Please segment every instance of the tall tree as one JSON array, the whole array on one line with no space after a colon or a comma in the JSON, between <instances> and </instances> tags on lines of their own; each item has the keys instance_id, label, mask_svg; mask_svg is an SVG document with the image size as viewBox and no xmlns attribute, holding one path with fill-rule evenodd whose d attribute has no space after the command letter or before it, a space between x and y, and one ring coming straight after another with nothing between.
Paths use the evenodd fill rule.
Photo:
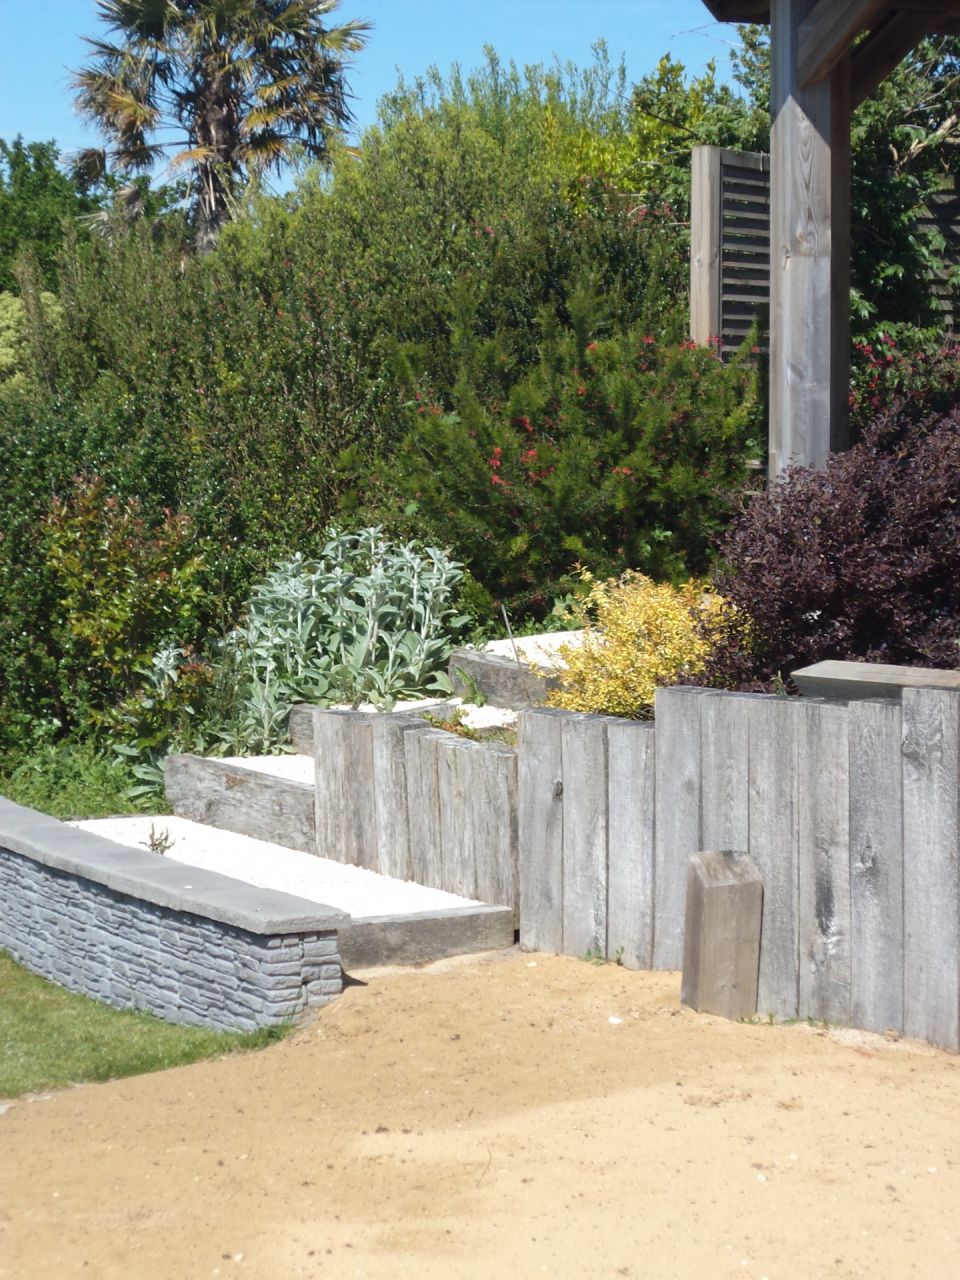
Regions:
<instances>
[{"instance_id":1,"label":"tall tree","mask_svg":"<svg viewBox=\"0 0 960 1280\"><path fill-rule=\"evenodd\" d=\"M101 172L110 163L123 172L146 172L165 158L171 167L190 166L197 245L208 249L235 208L237 194L251 175L282 167L298 147L320 161L327 157L330 136L351 122L344 77L350 55L364 47L369 24L359 21L327 25L340 0L98 0L99 17L108 27L111 39L87 38L94 56L74 78L80 111L108 136L108 149L85 151L80 162L88 172Z\"/></svg>"}]
</instances>

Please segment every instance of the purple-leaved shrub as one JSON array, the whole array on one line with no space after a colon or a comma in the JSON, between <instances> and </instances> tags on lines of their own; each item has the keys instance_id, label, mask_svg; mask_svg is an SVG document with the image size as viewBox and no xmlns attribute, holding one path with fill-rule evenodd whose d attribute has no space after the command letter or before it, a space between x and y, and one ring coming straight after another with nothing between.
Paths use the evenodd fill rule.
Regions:
<instances>
[{"instance_id":1,"label":"purple-leaved shrub","mask_svg":"<svg viewBox=\"0 0 960 1280\"><path fill-rule=\"evenodd\" d=\"M848 451L831 457L823 470L791 469L775 487L747 499L721 546L722 564L714 585L736 608L725 638L715 649L700 682L729 688L767 688L800 667L828 658L940 667L960 666L960 399L949 410L912 424L897 406L871 423L860 442Z\"/></svg>"}]
</instances>

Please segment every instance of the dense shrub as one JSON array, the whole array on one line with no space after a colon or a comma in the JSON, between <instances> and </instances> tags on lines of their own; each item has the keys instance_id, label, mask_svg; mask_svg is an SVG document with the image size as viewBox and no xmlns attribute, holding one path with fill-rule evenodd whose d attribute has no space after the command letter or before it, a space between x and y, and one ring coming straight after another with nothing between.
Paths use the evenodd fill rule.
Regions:
<instances>
[{"instance_id":1,"label":"dense shrub","mask_svg":"<svg viewBox=\"0 0 960 1280\"><path fill-rule=\"evenodd\" d=\"M853 345L850 400L851 420L855 429L866 427L883 408L898 401L900 415L917 420L935 411L943 412L953 403L960 388L960 342L943 340L935 333L921 333L909 326L889 326L864 339L857 339Z\"/></svg>"},{"instance_id":2,"label":"dense shrub","mask_svg":"<svg viewBox=\"0 0 960 1280\"><path fill-rule=\"evenodd\" d=\"M706 682L731 687L768 684L800 667L826 658L945 667L957 667L960 613L960 406L915 424L895 409L874 422L854 449L831 457L823 471L790 470L774 488L749 499L723 546L725 566L715 585L738 610L725 641L711 657Z\"/></svg>"},{"instance_id":3,"label":"dense shrub","mask_svg":"<svg viewBox=\"0 0 960 1280\"><path fill-rule=\"evenodd\" d=\"M564 332L548 317L542 332L539 363L497 403L487 409L463 391L454 394L452 412L424 385L408 406L411 425L397 461L406 497L433 529L442 529L479 581L517 615L543 616L553 599L569 590L578 565L604 577L632 567L660 579L681 580L710 569L714 539L728 517L730 494L743 485L748 457L760 448L752 439L755 386L753 370L744 362L723 365L712 352L686 343L664 343L637 327L615 338L594 339L589 293L572 298L574 328Z\"/></svg>"},{"instance_id":4,"label":"dense shrub","mask_svg":"<svg viewBox=\"0 0 960 1280\"><path fill-rule=\"evenodd\" d=\"M595 581L586 575L589 591L585 604L588 618L582 646L562 646L559 652L567 666L560 674L558 687L548 695L548 704L568 710L637 718L651 716L656 687L687 681L703 670L712 640L727 611L725 602L693 579L679 587L656 583L641 574L627 571L619 580Z\"/></svg>"}]
</instances>

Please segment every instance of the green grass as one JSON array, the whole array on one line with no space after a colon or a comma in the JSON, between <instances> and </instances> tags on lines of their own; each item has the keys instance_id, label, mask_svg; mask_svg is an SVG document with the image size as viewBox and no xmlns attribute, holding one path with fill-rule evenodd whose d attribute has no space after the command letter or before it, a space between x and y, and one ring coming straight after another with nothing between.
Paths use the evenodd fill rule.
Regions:
<instances>
[{"instance_id":1,"label":"green grass","mask_svg":"<svg viewBox=\"0 0 960 1280\"><path fill-rule=\"evenodd\" d=\"M66 990L30 973L0 950L0 1098L10 1098L34 1091L88 1081L100 1081L160 1070L227 1053L259 1049L282 1038L290 1028L273 1028L246 1034L217 1032L168 1024L148 1014L119 1011Z\"/></svg>"},{"instance_id":2,"label":"green grass","mask_svg":"<svg viewBox=\"0 0 960 1280\"><path fill-rule=\"evenodd\" d=\"M15 802L62 819L94 818L139 812L143 809L129 799L127 791L136 780L128 769L89 743L75 739L67 739L61 742L39 744L28 754L15 759L8 756L0 764L0 793ZM150 806L155 813L158 805L153 800Z\"/></svg>"}]
</instances>

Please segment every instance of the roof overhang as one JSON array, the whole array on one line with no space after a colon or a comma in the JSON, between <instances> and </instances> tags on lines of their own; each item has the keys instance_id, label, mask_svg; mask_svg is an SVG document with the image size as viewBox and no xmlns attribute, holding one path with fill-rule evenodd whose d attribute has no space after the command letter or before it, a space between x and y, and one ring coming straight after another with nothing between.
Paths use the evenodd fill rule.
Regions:
<instances>
[{"instance_id":1,"label":"roof overhang","mask_svg":"<svg viewBox=\"0 0 960 1280\"><path fill-rule=\"evenodd\" d=\"M960 3L956 0L940 0L940 4L932 0L900 0L883 7L888 16L903 12L915 12L919 23L925 32L955 33L957 29L957 20L960 15ZM742 23L753 22L766 23L770 21L771 0L704 0L705 6L718 21ZM820 7L842 9L845 5L834 0L834 4ZM846 8L857 8L848 4Z\"/></svg>"},{"instance_id":2,"label":"roof overhang","mask_svg":"<svg viewBox=\"0 0 960 1280\"><path fill-rule=\"evenodd\" d=\"M745 23L750 22L770 22L770 0L703 0L706 6L718 21Z\"/></svg>"}]
</instances>

